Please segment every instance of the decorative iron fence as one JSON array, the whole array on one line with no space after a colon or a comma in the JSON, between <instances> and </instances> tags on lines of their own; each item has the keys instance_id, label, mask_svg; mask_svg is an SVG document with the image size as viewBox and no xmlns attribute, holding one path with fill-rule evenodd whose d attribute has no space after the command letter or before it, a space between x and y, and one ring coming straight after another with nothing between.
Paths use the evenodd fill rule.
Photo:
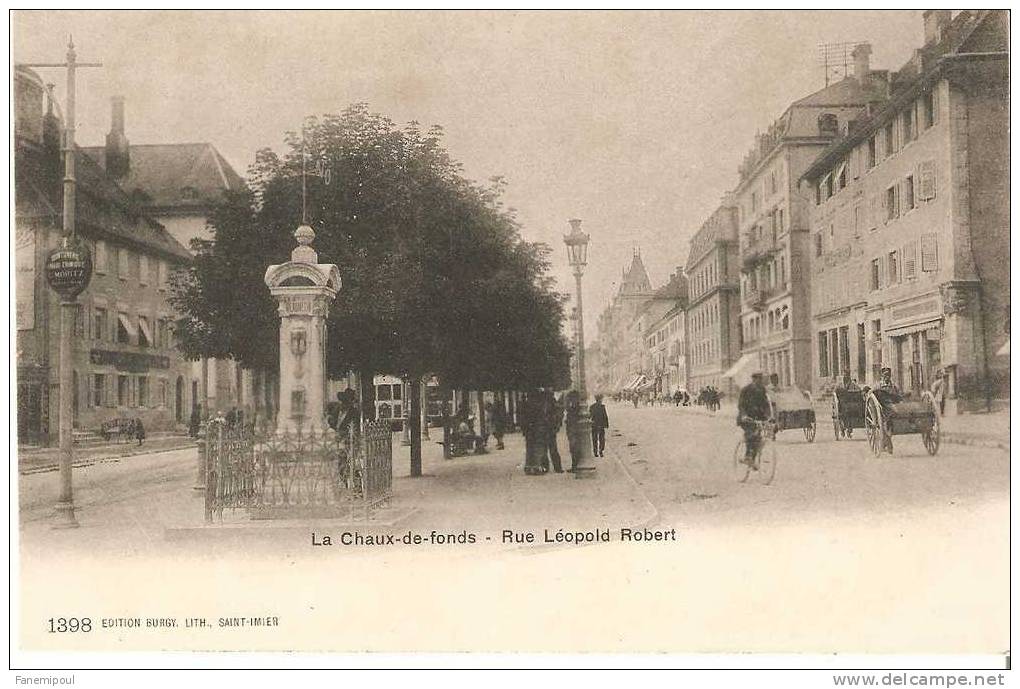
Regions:
<instances>
[{"instance_id":1,"label":"decorative iron fence","mask_svg":"<svg viewBox=\"0 0 1020 689\"><path fill-rule=\"evenodd\" d=\"M367 519L371 509L389 498L392 486L392 434L387 422L367 423L362 433L341 438L332 430L303 433L254 433L251 428L232 428L220 420L213 420L206 429L204 447L206 521L223 520L223 510L245 509L251 519L361 516Z\"/></svg>"}]
</instances>

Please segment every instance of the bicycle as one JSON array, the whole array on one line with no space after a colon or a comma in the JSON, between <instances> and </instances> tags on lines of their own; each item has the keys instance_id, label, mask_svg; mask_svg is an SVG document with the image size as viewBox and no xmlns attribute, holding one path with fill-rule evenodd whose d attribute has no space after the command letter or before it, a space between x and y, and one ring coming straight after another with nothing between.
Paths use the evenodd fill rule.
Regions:
<instances>
[{"instance_id":1,"label":"bicycle","mask_svg":"<svg viewBox=\"0 0 1020 689\"><path fill-rule=\"evenodd\" d=\"M776 449L773 442L775 438L775 423L771 420L766 421L754 421L756 435L758 442L758 448L751 463L745 462L746 446L746 440L742 435L735 448L732 464L735 477L740 483L746 482L753 470L764 485L770 485L775 477L777 461Z\"/></svg>"}]
</instances>

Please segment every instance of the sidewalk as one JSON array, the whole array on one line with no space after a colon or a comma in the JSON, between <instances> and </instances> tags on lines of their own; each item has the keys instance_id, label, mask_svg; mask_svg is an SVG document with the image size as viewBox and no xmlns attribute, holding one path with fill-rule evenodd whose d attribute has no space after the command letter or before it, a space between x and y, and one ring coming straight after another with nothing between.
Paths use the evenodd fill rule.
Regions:
<instances>
[{"instance_id":1,"label":"sidewalk","mask_svg":"<svg viewBox=\"0 0 1020 689\"><path fill-rule=\"evenodd\" d=\"M148 437L139 447L137 441L125 442L115 442L74 447L74 467L81 467L110 459L164 452L195 446L195 440L185 435L171 434L158 434ZM60 453L59 447L18 449L19 474L29 474L58 470Z\"/></svg>"},{"instance_id":2,"label":"sidewalk","mask_svg":"<svg viewBox=\"0 0 1020 689\"><path fill-rule=\"evenodd\" d=\"M180 543L216 542L219 548L283 540L304 545L309 533L339 528L388 533L412 531L428 535L432 531L447 535L474 534L479 543L499 547L520 547L502 542L504 530L535 534L528 548L552 546L544 543L546 529L553 537L557 531L590 531L596 529L642 528L658 521L659 513L614 455L597 459L594 477L579 479L569 472L530 476L524 474L524 439L519 433L505 436L505 450L496 450L493 441L487 454L445 459L435 437L423 441L423 476L412 479L409 474L409 447L400 444L400 434L393 435L393 495L387 506L376 511L368 521L345 519L290 519L251 521L242 510L224 513L223 525L206 525L201 505L192 498L175 501L174 513L165 519L167 539ZM558 443L565 470L570 464L565 433L561 432Z\"/></svg>"},{"instance_id":3,"label":"sidewalk","mask_svg":"<svg viewBox=\"0 0 1020 689\"><path fill-rule=\"evenodd\" d=\"M983 413L971 413L952 416L945 416L941 418L941 442L999 449L1010 451L1010 419L1008 410Z\"/></svg>"}]
</instances>

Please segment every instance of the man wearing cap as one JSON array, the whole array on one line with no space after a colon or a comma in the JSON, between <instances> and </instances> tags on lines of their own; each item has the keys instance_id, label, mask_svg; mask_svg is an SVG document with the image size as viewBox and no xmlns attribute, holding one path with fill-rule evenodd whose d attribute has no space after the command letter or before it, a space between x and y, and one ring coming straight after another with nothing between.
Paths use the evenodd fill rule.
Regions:
<instances>
[{"instance_id":1,"label":"man wearing cap","mask_svg":"<svg viewBox=\"0 0 1020 689\"><path fill-rule=\"evenodd\" d=\"M756 422L767 421L771 416L771 408L764 383L764 374L756 371L751 378L751 383L741 389L738 401L738 408L737 425L743 429L745 438L745 462L753 466L754 457L759 448L760 438Z\"/></svg>"},{"instance_id":2,"label":"man wearing cap","mask_svg":"<svg viewBox=\"0 0 1020 689\"><path fill-rule=\"evenodd\" d=\"M891 405L902 401L903 397L898 387L892 380L892 370L888 367L883 367L880 372L881 379L875 390L875 395L879 402L885 410L889 410ZM893 452L892 437L890 433L884 431L883 436L883 450L891 454Z\"/></svg>"}]
</instances>

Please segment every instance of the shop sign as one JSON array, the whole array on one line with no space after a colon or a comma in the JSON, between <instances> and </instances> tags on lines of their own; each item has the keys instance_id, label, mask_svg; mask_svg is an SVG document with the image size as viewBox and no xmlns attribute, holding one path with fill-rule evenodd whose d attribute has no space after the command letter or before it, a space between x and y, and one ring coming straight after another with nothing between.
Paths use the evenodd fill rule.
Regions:
<instances>
[{"instance_id":1,"label":"shop sign","mask_svg":"<svg viewBox=\"0 0 1020 689\"><path fill-rule=\"evenodd\" d=\"M50 252L46 262L45 272L47 281L51 288L59 294L63 299L74 299L86 289L92 276L93 268L91 253L85 245L76 241L67 243Z\"/></svg>"},{"instance_id":2,"label":"shop sign","mask_svg":"<svg viewBox=\"0 0 1020 689\"><path fill-rule=\"evenodd\" d=\"M90 353L90 360L92 364L99 366L112 366L121 371L130 372L143 372L153 369L167 369L170 365L169 357L165 356L122 351L93 349Z\"/></svg>"}]
</instances>

